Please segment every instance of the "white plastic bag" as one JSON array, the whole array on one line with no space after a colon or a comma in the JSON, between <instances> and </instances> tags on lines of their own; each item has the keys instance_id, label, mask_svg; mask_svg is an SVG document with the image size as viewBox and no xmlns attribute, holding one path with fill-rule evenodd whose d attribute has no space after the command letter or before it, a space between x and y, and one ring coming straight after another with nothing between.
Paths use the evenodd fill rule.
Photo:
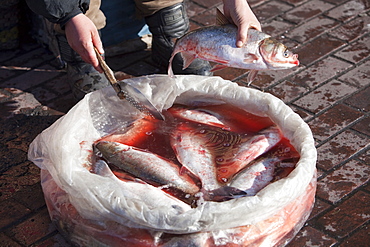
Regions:
<instances>
[{"instance_id":1,"label":"white plastic bag","mask_svg":"<svg viewBox=\"0 0 370 247\"><path fill-rule=\"evenodd\" d=\"M169 196L158 188L146 184L122 182L109 171L103 176L91 173L87 169L87 157L91 155L93 142L103 136L125 126L141 114L127 102L119 100L112 88L107 88L89 94L65 115L35 138L29 149L29 158L44 171L42 185L51 217L55 220L74 242L82 245L97 244L113 246L125 243L125 246L140 246L138 243L148 243L142 246L186 246L189 242L199 244L194 246L270 246L285 244L299 230L309 215L313 204L316 185L316 151L310 129L304 121L279 99L269 94L243 87L218 77L190 76L178 76L174 79L164 75L153 75L125 80L143 92L158 109L166 109L177 103L188 105L204 102L211 104L228 103L258 116L267 116L272 119L299 153L300 158L295 169L285 178L268 185L255 196L243 197L223 202L214 202L208 201L198 207L194 208ZM127 233L137 231L137 237ZM175 234L170 238L159 237Z\"/></svg>"}]
</instances>

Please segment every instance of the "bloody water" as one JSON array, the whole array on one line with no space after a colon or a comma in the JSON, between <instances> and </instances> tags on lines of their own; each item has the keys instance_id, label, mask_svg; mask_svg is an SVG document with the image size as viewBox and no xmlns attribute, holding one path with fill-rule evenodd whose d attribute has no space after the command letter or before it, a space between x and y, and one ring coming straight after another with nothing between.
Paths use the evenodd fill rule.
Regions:
<instances>
[{"instance_id":1,"label":"bloody water","mask_svg":"<svg viewBox=\"0 0 370 247\"><path fill-rule=\"evenodd\" d=\"M231 138L226 138L225 142L220 145L230 145L230 139L246 138L244 136L253 136L258 132L266 128L274 125L270 118L257 116L235 107L227 104L222 105L214 105L190 108L184 106L176 105L163 113L165 116L165 121L153 119L139 119L130 126L122 133L116 133L102 138L103 141L113 141L136 147L156 154L172 161L181 167L171 146L170 140L170 136L172 132L184 124L190 128L200 132L209 132L217 130L224 135ZM278 167L275 180L285 177L294 169L294 165L298 161L299 157L298 153L286 138L284 138L269 151L262 155L268 157L277 156L293 164L285 167ZM212 125L201 123L180 117L176 113L184 108L194 110L217 117L224 125L209 123ZM124 179L117 168L111 168L120 179L128 181L133 179Z\"/></svg>"}]
</instances>

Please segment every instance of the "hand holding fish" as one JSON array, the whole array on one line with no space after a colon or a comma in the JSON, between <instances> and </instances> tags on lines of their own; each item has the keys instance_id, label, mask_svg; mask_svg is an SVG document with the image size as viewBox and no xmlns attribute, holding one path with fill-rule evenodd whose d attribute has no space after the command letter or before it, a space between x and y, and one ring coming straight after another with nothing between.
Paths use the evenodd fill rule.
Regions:
<instances>
[{"instance_id":1,"label":"hand holding fish","mask_svg":"<svg viewBox=\"0 0 370 247\"><path fill-rule=\"evenodd\" d=\"M223 9L225 17L231 22L229 23L234 23L238 28L238 32L237 37L236 46L240 48L247 42L247 33L249 28L253 28L258 30L262 32L261 25L256 16L255 16L246 0L223 0L224 5Z\"/></svg>"}]
</instances>

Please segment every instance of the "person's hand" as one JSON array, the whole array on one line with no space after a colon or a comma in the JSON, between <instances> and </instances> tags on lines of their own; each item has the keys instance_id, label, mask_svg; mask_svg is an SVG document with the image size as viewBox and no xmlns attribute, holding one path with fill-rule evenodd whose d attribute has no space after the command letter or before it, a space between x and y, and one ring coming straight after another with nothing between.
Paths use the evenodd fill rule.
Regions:
<instances>
[{"instance_id":1,"label":"person's hand","mask_svg":"<svg viewBox=\"0 0 370 247\"><path fill-rule=\"evenodd\" d=\"M236 43L236 47L242 47L247 40L247 33L249 28L254 28L261 31L261 25L260 23L252 11L249 5L246 0L223 0L224 5L223 8L225 17L235 24L238 28L238 35Z\"/></svg>"},{"instance_id":2,"label":"person's hand","mask_svg":"<svg viewBox=\"0 0 370 247\"><path fill-rule=\"evenodd\" d=\"M104 53L101 40L96 27L90 19L83 14L79 14L70 19L66 24L65 27L66 36L69 44L82 58L86 62L91 64L95 69L101 73L104 72L100 66L95 53L94 48L95 47L97 48L100 54Z\"/></svg>"}]
</instances>

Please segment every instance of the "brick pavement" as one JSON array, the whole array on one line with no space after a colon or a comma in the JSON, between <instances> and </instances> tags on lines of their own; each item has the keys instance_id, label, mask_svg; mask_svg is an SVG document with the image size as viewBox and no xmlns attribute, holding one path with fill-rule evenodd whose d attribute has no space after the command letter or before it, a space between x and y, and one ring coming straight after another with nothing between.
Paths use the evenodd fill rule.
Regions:
<instances>
[{"instance_id":1,"label":"brick pavement","mask_svg":"<svg viewBox=\"0 0 370 247\"><path fill-rule=\"evenodd\" d=\"M370 4L368 0L249 0L250 4L263 25L265 31L294 49L298 53L302 64L297 68L285 71L260 72L252 87L274 94L285 102L303 118L312 129L318 153L317 165L319 174L315 207L308 221L303 228L288 246L292 247L311 246L369 246L370 234L370 187L369 183L370 173L370 99ZM0 246L69 246L50 222L40 186L39 169L28 160L26 155L29 143L34 139L36 135L49 126L75 104L68 87L64 82L66 78L65 71L59 70L52 54L35 42L27 42L16 50L0 52L0 141L1 166L0 171ZM151 62L149 50L141 51L106 58L108 63L114 70L124 71L129 77L162 72ZM189 0L187 3L192 29L214 23L215 7L220 6L221 0ZM215 74L246 87L247 71L229 68Z\"/></svg>"}]
</instances>

